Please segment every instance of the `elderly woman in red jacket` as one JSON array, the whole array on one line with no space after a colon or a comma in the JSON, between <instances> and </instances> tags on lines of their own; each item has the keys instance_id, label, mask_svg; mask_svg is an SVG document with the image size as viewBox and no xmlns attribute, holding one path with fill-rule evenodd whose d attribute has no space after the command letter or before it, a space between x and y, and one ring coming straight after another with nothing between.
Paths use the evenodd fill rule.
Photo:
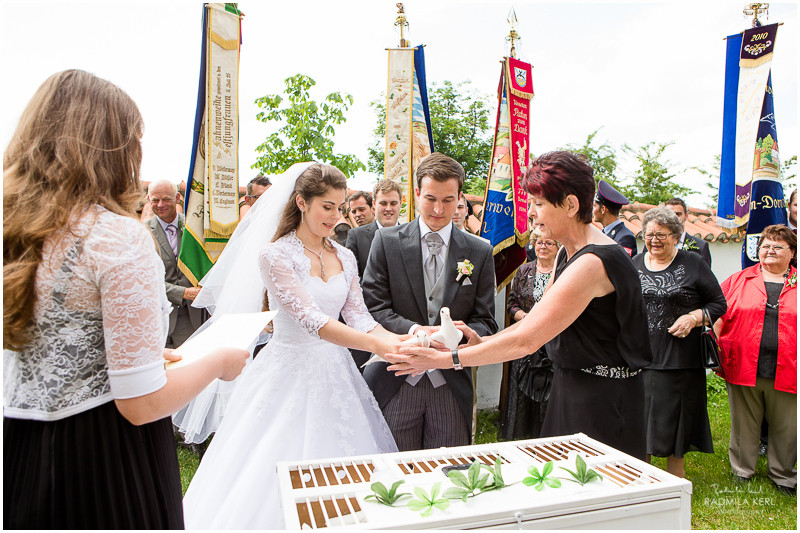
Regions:
<instances>
[{"instance_id":1,"label":"elderly woman in red jacket","mask_svg":"<svg viewBox=\"0 0 800 533\"><path fill-rule=\"evenodd\" d=\"M722 368L721 374L727 382L731 416L731 431L729 453L732 470L738 481L748 482L755 470L758 454L761 420L765 416L769 424L768 475L780 492L796 495L797 430L796 426L797 372L797 269L790 264L796 253L797 237L787 226L773 225L764 229L758 243L759 263L730 276L721 286L728 303L728 311L714 326L719 335Z\"/></svg>"}]
</instances>

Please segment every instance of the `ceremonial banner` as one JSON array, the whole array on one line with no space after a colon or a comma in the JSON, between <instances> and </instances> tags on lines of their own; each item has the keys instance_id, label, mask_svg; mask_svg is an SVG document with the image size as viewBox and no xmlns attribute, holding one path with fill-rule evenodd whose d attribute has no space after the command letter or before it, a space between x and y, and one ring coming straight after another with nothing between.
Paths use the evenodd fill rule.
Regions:
<instances>
[{"instance_id":1,"label":"ceremonial banner","mask_svg":"<svg viewBox=\"0 0 800 533\"><path fill-rule=\"evenodd\" d=\"M407 222L415 219L414 194L414 172L422 158L433 152L433 144L430 123L424 62L424 49L422 44L415 48L389 49L389 64L386 111L386 137L384 171L384 177L397 182L401 185L402 192L400 222Z\"/></svg>"},{"instance_id":2,"label":"ceremonial banner","mask_svg":"<svg viewBox=\"0 0 800 533\"><path fill-rule=\"evenodd\" d=\"M186 220L178 263L181 270L196 285L213 265L238 224L238 69L241 40L240 13L233 4L204 4L200 75L191 162L186 188L185 209Z\"/></svg>"},{"instance_id":3,"label":"ceremonial banner","mask_svg":"<svg viewBox=\"0 0 800 533\"><path fill-rule=\"evenodd\" d=\"M533 96L531 66L510 56L503 63L498 91L499 102L491 163L487 185L481 223L480 234L493 244L497 287L498 292L511 281L516 270L526 259L525 247L529 238L527 211L527 194L520 183L529 163L529 145L530 101Z\"/></svg>"},{"instance_id":4,"label":"ceremonial banner","mask_svg":"<svg viewBox=\"0 0 800 533\"><path fill-rule=\"evenodd\" d=\"M768 26L757 26L738 35L729 36L727 41L723 133L717 220L718 225L730 228L746 226L746 235L742 252L743 268L757 263L757 243L764 226L786 222L785 202L780 177L780 167L774 111L770 68L778 24Z\"/></svg>"},{"instance_id":5,"label":"ceremonial banner","mask_svg":"<svg viewBox=\"0 0 800 533\"><path fill-rule=\"evenodd\" d=\"M768 81L759 124L753 164L749 214L742 258L742 269L758 263L757 243L764 228L774 224L787 224L786 202L781 181L777 131L774 113L771 74Z\"/></svg>"},{"instance_id":6,"label":"ceremonial banner","mask_svg":"<svg viewBox=\"0 0 800 533\"><path fill-rule=\"evenodd\" d=\"M778 24L752 28L744 32L744 36L729 36L726 70L725 104L723 126L723 149L721 165L719 206L718 211L719 223L726 227L740 227L748 223L751 208L753 171L760 163L754 161L754 151L765 101L768 96L767 86ZM738 44L738 57L733 56ZM732 96L735 90L735 102Z\"/></svg>"}]
</instances>

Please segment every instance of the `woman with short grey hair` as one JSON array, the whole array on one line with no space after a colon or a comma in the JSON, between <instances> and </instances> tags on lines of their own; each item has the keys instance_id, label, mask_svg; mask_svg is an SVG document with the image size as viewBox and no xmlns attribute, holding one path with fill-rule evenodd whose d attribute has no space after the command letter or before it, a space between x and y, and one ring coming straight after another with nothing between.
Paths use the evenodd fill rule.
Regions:
<instances>
[{"instance_id":1,"label":"woman with short grey hair","mask_svg":"<svg viewBox=\"0 0 800 533\"><path fill-rule=\"evenodd\" d=\"M706 402L706 376L700 349L700 336L704 307L714 321L727 310L726 300L713 273L699 255L677 249L676 245L683 231L683 225L672 211L662 206L647 211L642 219L643 235L647 252L633 257L633 263L639 274L648 322L648 331L653 360L644 370L646 431L646 447L648 458L652 455L667 458L667 470L676 476L685 477L684 454L688 451L714 453Z\"/></svg>"},{"instance_id":2,"label":"woman with short grey hair","mask_svg":"<svg viewBox=\"0 0 800 533\"><path fill-rule=\"evenodd\" d=\"M646 232L646 228L649 223L653 222L663 227L671 234L676 235L679 239L684 230L684 225L678 218L674 212L664 206L651 209L645 212L642 221L643 237Z\"/></svg>"}]
</instances>

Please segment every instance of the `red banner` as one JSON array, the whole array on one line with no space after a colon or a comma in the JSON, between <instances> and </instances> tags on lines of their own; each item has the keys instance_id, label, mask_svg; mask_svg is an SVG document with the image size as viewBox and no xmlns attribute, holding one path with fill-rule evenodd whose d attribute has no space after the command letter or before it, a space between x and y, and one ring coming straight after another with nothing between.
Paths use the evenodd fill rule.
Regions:
<instances>
[{"instance_id":1,"label":"red banner","mask_svg":"<svg viewBox=\"0 0 800 533\"><path fill-rule=\"evenodd\" d=\"M521 180L529 163L529 146L530 100L533 96L531 65L509 56L506 60L506 86L508 90L508 99L511 131L512 177L512 187L514 198L514 226L518 244L523 246L527 243L528 221L527 213L528 201L527 192L521 187Z\"/></svg>"}]
</instances>

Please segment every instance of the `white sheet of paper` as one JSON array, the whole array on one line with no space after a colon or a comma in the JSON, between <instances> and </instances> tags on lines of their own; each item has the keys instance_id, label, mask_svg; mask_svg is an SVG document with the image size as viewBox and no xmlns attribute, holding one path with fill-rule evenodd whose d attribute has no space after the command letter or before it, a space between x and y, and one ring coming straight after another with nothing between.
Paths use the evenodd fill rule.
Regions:
<instances>
[{"instance_id":1,"label":"white sheet of paper","mask_svg":"<svg viewBox=\"0 0 800 533\"><path fill-rule=\"evenodd\" d=\"M180 367L193 362L201 358L217 348L228 347L234 347L246 350L275 316L278 311L267 311L255 313L234 313L221 316L210 326L175 349L174 353L183 356L180 361L167 363L166 368L170 369Z\"/></svg>"}]
</instances>

